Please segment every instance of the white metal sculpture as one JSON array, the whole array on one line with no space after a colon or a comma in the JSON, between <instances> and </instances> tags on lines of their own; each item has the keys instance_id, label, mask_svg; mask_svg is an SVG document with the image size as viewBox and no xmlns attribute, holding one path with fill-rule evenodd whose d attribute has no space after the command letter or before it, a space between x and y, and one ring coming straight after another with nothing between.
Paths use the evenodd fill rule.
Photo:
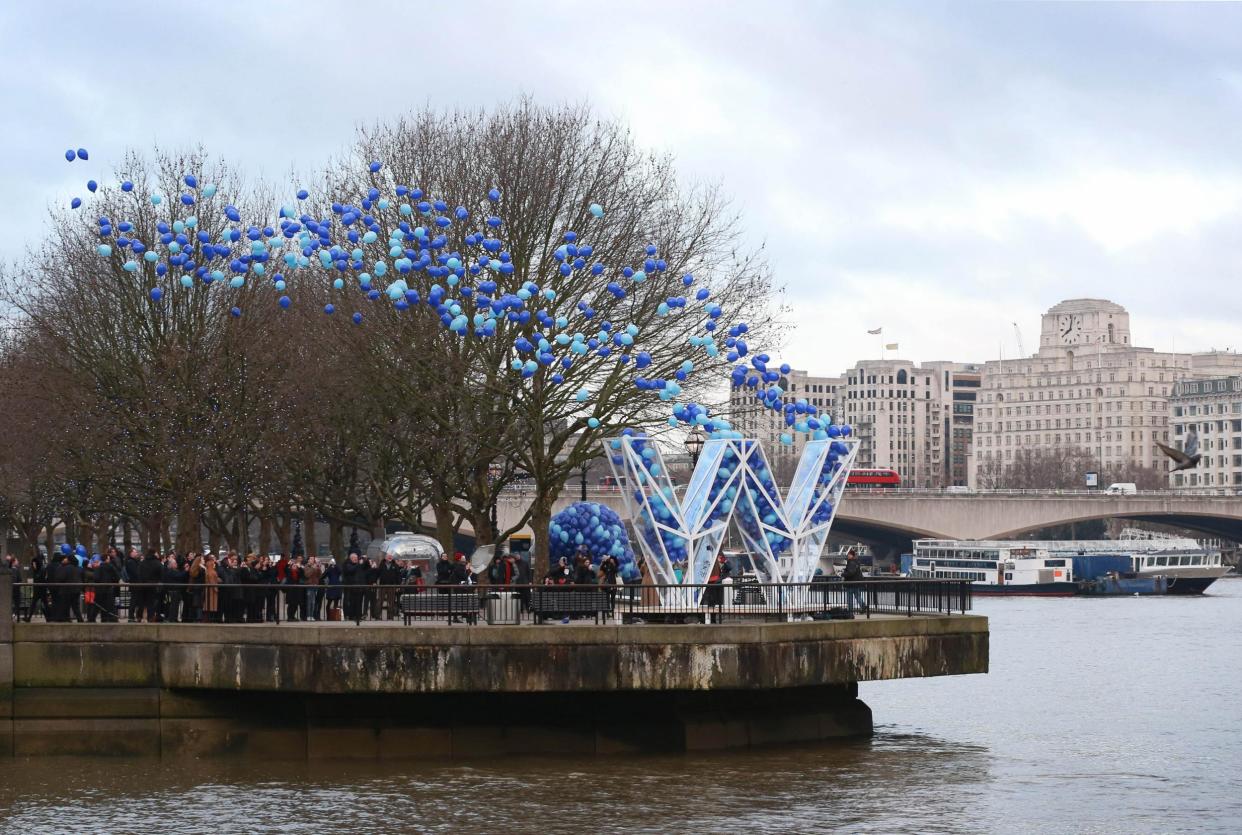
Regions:
<instances>
[{"instance_id":1,"label":"white metal sculpture","mask_svg":"<svg viewBox=\"0 0 1242 835\"><path fill-rule=\"evenodd\" d=\"M735 522L747 550L753 555L760 582L807 582L811 578L828 538L857 449L857 441L844 436L807 441L787 496L783 498L758 440L721 436L707 440L683 496L679 497L669 477L658 446L645 436L631 434L605 441L605 451L636 532L640 550L653 580L658 584L700 586L706 582L731 522ZM692 604L698 604L702 588L685 589Z\"/></svg>"}]
</instances>

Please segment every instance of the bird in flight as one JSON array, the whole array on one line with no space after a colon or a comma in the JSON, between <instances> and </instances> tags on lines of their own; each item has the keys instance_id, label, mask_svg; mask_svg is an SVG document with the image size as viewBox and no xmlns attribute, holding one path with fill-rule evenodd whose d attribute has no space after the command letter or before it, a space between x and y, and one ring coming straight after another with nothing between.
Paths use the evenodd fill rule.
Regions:
<instances>
[{"instance_id":1,"label":"bird in flight","mask_svg":"<svg viewBox=\"0 0 1242 835\"><path fill-rule=\"evenodd\" d=\"M1174 472L1188 469L1196 467L1201 459L1201 455L1197 451L1197 443L1193 449L1189 448L1187 452L1171 447L1156 441L1156 446L1175 463L1169 472Z\"/></svg>"}]
</instances>

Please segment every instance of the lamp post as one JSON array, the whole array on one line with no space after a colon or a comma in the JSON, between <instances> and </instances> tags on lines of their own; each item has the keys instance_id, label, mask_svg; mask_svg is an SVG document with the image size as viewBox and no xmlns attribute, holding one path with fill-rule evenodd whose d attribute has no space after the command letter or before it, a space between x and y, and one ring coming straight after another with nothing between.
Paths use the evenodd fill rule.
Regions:
<instances>
[{"instance_id":1,"label":"lamp post","mask_svg":"<svg viewBox=\"0 0 1242 835\"><path fill-rule=\"evenodd\" d=\"M582 463L580 470L580 499L583 503L587 501L587 478L590 462L587 461Z\"/></svg>"},{"instance_id":2,"label":"lamp post","mask_svg":"<svg viewBox=\"0 0 1242 835\"><path fill-rule=\"evenodd\" d=\"M697 462L705 444L705 434L700 425L695 425L688 434L684 445L691 458L692 471L697 468Z\"/></svg>"}]
</instances>

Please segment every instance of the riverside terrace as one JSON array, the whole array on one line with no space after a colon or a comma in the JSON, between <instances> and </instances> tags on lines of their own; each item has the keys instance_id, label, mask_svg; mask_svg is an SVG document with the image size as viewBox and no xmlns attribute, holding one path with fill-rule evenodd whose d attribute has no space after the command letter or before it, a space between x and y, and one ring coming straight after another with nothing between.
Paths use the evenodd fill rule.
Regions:
<instances>
[{"instance_id":1,"label":"riverside terrace","mask_svg":"<svg viewBox=\"0 0 1242 835\"><path fill-rule=\"evenodd\" d=\"M958 612L970 601L963 584L873 581L862 595L870 616L847 620L807 619L846 605L844 589L798 591L795 587L760 586L764 604L743 587L705 607L674 604L668 620L693 618L697 623L655 623L663 608L647 586L627 598L619 590L612 611L595 619L535 626L526 612L519 624L487 625L491 589L474 587L465 595L411 595L474 599L477 626L395 622L264 624L184 623L57 623L13 621L11 576L0 570L0 754L244 755L270 758L409 757L467 758L510 753L599 753L739 747L871 733L871 711L857 696L858 681L987 672L988 621Z\"/></svg>"}]
</instances>

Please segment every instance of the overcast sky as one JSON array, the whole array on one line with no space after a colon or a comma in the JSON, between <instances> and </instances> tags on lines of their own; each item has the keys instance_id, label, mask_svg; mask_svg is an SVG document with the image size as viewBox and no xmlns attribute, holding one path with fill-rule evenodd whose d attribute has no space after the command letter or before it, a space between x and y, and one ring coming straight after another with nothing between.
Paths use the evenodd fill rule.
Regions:
<instances>
[{"instance_id":1,"label":"overcast sky","mask_svg":"<svg viewBox=\"0 0 1242 835\"><path fill-rule=\"evenodd\" d=\"M41 234L47 204L81 194L88 169L64 162L64 148L87 146L97 179L126 148L197 143L263 177L313 169L348 144L356 124L424 105L491 105L527 93L546 103L589 101L601 112L628 120L642 144L674 153L687 180L720 181L742 209L754 242L763 242L798 325L783 356L793 364L825 375L879 354L876 326L910 359L976 361L1016 355L1014 320L1033 351L1040 313L1064 297L1105 296L1130 309L1134 344L1181 351L1242 345L1242 6L1040 4L615 2L254 2L16 2L0 5L0 195L0 259L14 260Z\"/></svg>"}]
</instances>

